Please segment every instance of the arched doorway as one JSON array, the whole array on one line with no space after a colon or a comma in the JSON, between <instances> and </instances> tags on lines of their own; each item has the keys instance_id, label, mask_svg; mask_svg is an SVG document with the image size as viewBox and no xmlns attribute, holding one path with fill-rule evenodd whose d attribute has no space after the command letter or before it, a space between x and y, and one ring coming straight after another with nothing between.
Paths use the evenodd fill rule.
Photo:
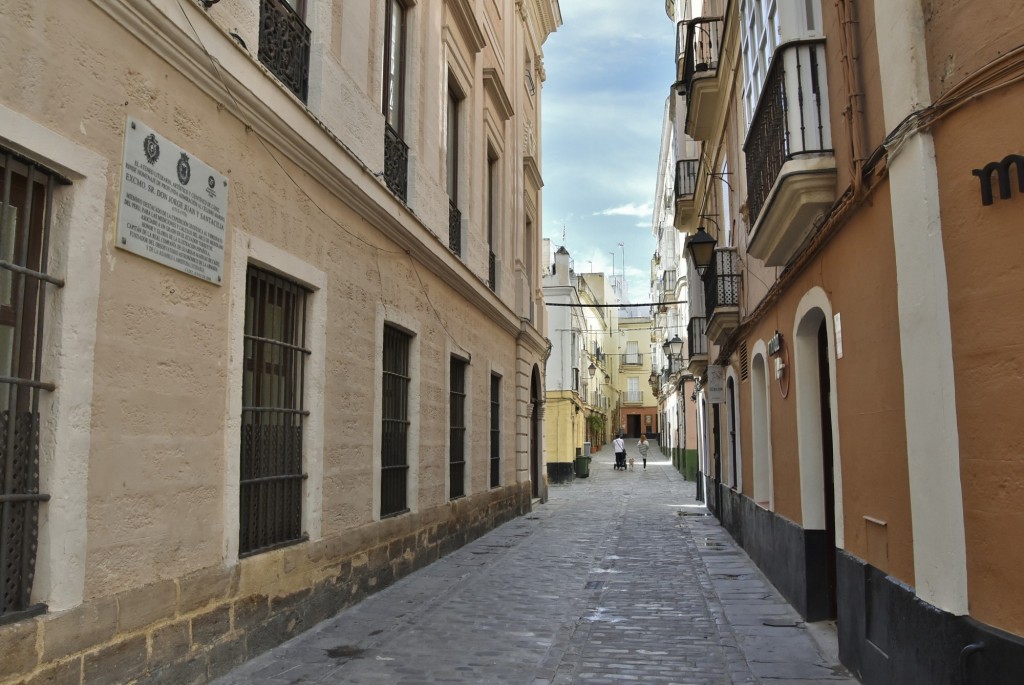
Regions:
<instances>
[{"instance_id":1,"label":"arched doorway","mask_svg":"<svg viewBox=\"0 0 1024 685\"><path fill-rule=\"evenodd\" d=\"M807 614L810 621L837 617L837 536L834 411L833 376L834 361L829 343L829 316L819 308L813 306L802 316L796 328L795 361L796 373L801 492L804 526L806 533Z\"/></svg>"}]
</instances>

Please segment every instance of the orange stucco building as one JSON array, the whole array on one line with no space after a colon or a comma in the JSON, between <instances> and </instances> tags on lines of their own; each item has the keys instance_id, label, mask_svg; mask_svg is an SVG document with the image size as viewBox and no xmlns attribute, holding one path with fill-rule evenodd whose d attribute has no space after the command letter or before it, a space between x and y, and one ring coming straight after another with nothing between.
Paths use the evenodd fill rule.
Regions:
<instances>
[{"instance_id":1,"label":"orange stucco building","mask_svg":"<svg viewBox=\"0 0 1024 685\"><path fill-rule=\"evenodd\" d=\"M1024 131L1014 122L1024 100L1024 6L1009 0L988 3L906 0L789 3L773 0L668 2L678 33L678 72L672 98L676 158L675 225L690 247L673 267L687 274L690 306L684 323L691 352L681 375L693 374L697 388L699 477L706 503L807 620L836 619L841 660L865 683L955 683L966 672L970 682L1015 683L1024 671L1024 586L1019 580L1024 551L1017 542L1024 523L1022 428L1017 418L1024 395L1023 313ZM713 250L703 259L698 247L713 240Z\"/></svg>"}]
</instances>

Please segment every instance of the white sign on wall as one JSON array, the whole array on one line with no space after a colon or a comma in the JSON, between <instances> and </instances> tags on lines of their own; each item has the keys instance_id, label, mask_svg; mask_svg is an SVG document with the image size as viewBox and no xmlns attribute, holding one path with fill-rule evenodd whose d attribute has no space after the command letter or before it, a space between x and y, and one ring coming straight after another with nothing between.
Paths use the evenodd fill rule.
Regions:
<instances>
[{"instance_id":1,"label":"white sign on wall","mask_svg":"<svg viewBox=\"0 0 1024 685\"><path fill-rule=\"evenodd\" d=\"M133 118L128 117L125 132L124 153L117 227L117 247L218 285L222 283L228 186L226 178L167 139Z\"/></svg>"},{"instance_id":2,"label":"white sign on wall","mask_svg":"<svg viewBox=\"0 0 1024 685\"><path fill-rule=\"evenodd\" d=\"M725 403L725 371L724 367L713 365L708 365L706 372L705 390L708 403L715 404L721 404Z\"/></svg>"}]
</instances>

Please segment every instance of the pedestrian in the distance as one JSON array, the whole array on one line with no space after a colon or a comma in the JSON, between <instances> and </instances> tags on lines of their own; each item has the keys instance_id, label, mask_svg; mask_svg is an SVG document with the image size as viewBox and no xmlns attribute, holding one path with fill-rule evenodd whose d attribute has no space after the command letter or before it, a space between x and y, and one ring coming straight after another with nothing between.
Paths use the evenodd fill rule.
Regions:
<instances>
[{"instance_id":1,"label":"pedestrian in the distance","mask_svg":"<svg viewBox=\"0 0 1024 685\"><path fill-rule=\"evenodd\" d=\"M645 434L641 434L637 447L639 453L643 461L643 468L646 469L647 457L649 446Z\"/></svg>"},{"instance_id":2,"label":"pedestrian in the distance","mask_svg":"<svg viewBox=\"0 0 1024 685\"><path fill-rule=\"evenodd\" d=\"M616 459L616 468L622 467L621 468L625 469L625 460L626 454L624 441L622 435L620 434L613 440L613 447Z\"/></svg>"}]
</instances>

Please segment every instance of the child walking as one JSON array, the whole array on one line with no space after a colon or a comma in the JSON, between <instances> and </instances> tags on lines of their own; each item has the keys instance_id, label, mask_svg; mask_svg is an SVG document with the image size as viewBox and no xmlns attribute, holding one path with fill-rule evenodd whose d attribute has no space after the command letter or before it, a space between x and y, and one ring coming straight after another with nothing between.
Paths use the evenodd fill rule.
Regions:
<instances>
[{"instance_id":1,"label":"child walking","mask_svg":"<svg viewBox=\"0 0 1024 685\"><path fill-rule=\"evenodd\" d=\"M645 435L641 434L637 447L639 453L642 458L643 462L643 468L646 468L648 450L649 448L649 443L648 443Z\"/></svg>"}]
</instances>

